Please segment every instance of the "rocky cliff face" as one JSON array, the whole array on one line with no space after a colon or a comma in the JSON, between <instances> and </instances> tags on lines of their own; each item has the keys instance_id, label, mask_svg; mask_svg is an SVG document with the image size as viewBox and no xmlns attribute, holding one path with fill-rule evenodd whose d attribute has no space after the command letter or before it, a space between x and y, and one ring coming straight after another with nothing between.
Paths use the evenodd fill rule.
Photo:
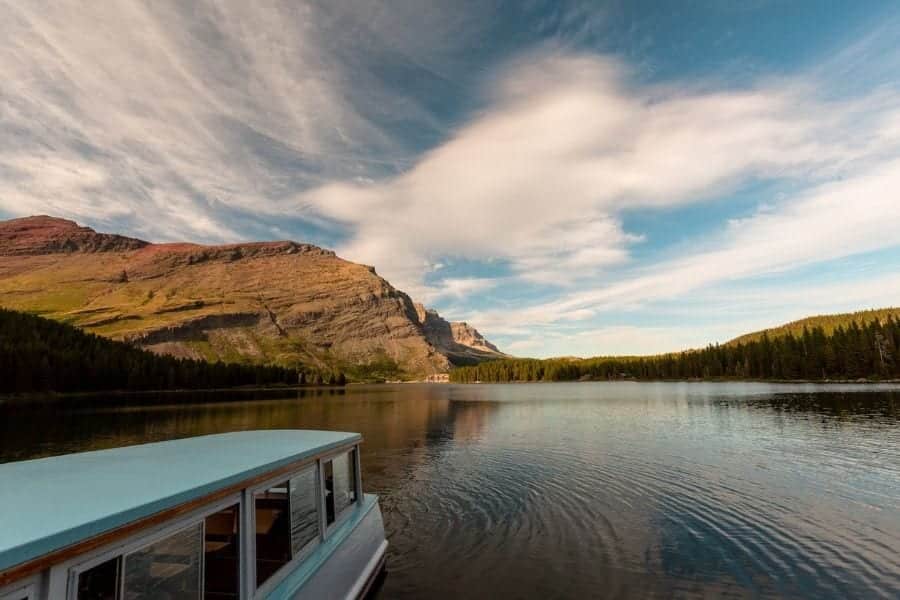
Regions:
<instances>
[{"instance_id":1,"label":"rocky cliff face","mask_svg":"<svg viewBox=\"0 0 900 600\"><path fill-rule=\"evenodd\" d=\"M492 359L505 357L494 345L489 342L475 329L464 322L449 322L445 320L434 310L425 308L422 304L416 303L416 308L418 319L422 325L426 337L437 350L448 357L451 363L455 365L467 365Z\"/></svg>"},{"instance_id":2,"label":"rocky cliff face","mask_svg":"<svg viewBox=\"0 0 900 600\"><path fill-rule=\"evenodd\" d=\"M449 324L432 312L420 310L407 295L396 289L366 266L343 260L327 249L288 241L209 246L190 244L155 244L115 235L101 234L70 221L48 217L33 217L0 222L0 305L66 321L98 334L129 341L157 352L213 360L266 362L289 365L306 364L365 370L367 365L396 369L398 376L418 377L447 371L451 364L463 364L497 350L464 324Z\"/></svg>"}]
</instances>

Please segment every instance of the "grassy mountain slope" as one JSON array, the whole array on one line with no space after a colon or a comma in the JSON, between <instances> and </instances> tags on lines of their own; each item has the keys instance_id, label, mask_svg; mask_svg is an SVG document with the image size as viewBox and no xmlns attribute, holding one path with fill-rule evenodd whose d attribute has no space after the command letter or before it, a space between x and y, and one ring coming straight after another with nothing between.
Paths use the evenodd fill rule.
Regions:
<instances>
[{"instance_id":1,"label":"grassy mountain slope","mask_svg":"<svg viewBox=\"0 0 900 600\"><path fill-rule=\"evenodd\" d=\"M863 325L876 321L883 322L890 316L896 319L900 318L900 308L880 308L848 313L812 316L775 327L742 335L728 342L727 345L735 345L739 343L746 343L760 340L765 332L770 339L782 337L790 334L796 337L802 335L804 328L811 329L821 327L827 335L831 335L838 326L846 328L852 323Z\"/></svg>"},{"instance_id":2,"label":"grassy mountain slope","mask_svg":"<svg viewBox=\"0 0 900 600\"><path fill-rule=\"evenodd\" d=\"M414 377L446 371L450 365L447 354L427 336L412 300L376 274L373 268L343 260L327 249L288 241L209 246L190 244L155 244L96 232L67 221L46 216L0 222L0 306L40 314L109 338L126 341L161 354L206 360L328 369L364 374L372 372L393 377Z\"/></svg>"}]
</instances>

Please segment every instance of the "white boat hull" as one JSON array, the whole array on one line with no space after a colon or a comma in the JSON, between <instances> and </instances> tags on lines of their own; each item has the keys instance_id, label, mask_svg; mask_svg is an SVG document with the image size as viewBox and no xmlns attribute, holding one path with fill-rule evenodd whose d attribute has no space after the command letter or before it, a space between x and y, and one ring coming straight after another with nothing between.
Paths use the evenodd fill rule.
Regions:
<instances>
[{"instance_id":1,"label":"white boat hull","mask_svg":"<svg viewBox=\"0 0 900 600\"><path fill-rule=\"evenodd\" d=\"M350 535L331 556L327 562L312 576L294 597L295 600L355 600L363 597L384 566L384 558L388 543L385 538L382 514L377 503L361 521Z\"/></svg>"},{"instance_id":2,"label":"white boat hull","mask_svg":"<svg viewBox=\"0 0 900 600\"><path fill-rule=\"evenodd\" d=\"M341 539L325 556L321 555L305 562L317 563L309 573L302 566L297 573L290 575L274 590L265 596L267 600L355 600L365 597L383 569L388 543L385 538L383 519L377 499L367 495L355 514L351 514L346 522L339 525L333 537ZM291 580L295 578L303 578L299 586Z\"/></svg>"}]
</instances>

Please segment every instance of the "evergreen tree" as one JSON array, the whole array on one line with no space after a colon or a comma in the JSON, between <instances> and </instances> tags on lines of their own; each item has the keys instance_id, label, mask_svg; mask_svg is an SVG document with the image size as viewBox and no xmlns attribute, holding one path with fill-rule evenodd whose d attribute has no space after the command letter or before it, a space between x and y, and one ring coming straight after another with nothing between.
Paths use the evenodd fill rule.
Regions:
<instances>
[{"instance_id":1,"label":"evergreen tree","mask_svg":"<svg viewBox=\"0 0 900 600\"><path fill-rule=\"evenodd\" d=\"M194 389L248 385L295 384L299 377L298 370L272 366L211 363L157 355L126 344L83 332L72 326L24 313L0 309L0 393L21 393L41 391L72 392L76 391Z\"/></svg>"}]
</instances>

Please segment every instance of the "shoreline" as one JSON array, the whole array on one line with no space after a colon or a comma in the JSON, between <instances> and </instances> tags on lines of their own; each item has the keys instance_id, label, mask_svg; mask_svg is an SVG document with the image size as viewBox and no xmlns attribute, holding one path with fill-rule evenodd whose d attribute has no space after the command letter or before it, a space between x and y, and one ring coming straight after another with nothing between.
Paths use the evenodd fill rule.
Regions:
<instances>
[{"instance_id":1,"label":"shoreline","mask_svg":"<svg viewBox=\"0 0 900 600\"><path fill-rule=\"evenodd\" d=\"M104 396L120 397L143 397L163 395L210 394L217 394L233 392L242 393L264 393L286 391L304 391L325 390L332 391L345 390L347 386L356 384L347 384L343 386L333 385L306 385L243 386L220 388L192 388L145 390L109 390L66 392L45 391L14 394L0 394L0 404L7 402L48 402L68 400L83 398L96 398Z\"/></svg>"},{"instance_id":2,"label":"shoreline","mask_svg":"<svg viewBox=\"0 0 900 600\"><path fill-rule=\"evenodd\" d=\"M416 385L472 385L543 384L612 383L759 383L782 384L845 385L862 385L885 384L900 385L900 379L834 379L820 380L798 379L751 379L705 378L703 379L593 379L550 381L520 381L434 382L419 380L379 382L352 382L342 386L316 385L248 386L221 388L138 390L111 390L68 392L56 392L52 391L17 394L0 394L0 403L49 402L72 400L81 398L94 399L106 396L121 398L125 397L144 398L154 396L179 396L192 394L257 393L266 393L312 391L344 391L351 387L365 386Z\"/></svg>"},{"instance_id":3,"label":"shoreline","mask_svg":"<svg viewBox=\"0 0 900 600\"><path fill-rule=\"evenodd\" d=\"M546 384L569 383L755 383L788 384L844 385L852 384L859 385L884 384L900 384L900 379L785 379L713 378L686 378L684 379L587 379L548 381L540 380L529 381L525 380L501 381L447 382L452 385L491 385L514 384Z\"/></svg>"}]
</instances>

